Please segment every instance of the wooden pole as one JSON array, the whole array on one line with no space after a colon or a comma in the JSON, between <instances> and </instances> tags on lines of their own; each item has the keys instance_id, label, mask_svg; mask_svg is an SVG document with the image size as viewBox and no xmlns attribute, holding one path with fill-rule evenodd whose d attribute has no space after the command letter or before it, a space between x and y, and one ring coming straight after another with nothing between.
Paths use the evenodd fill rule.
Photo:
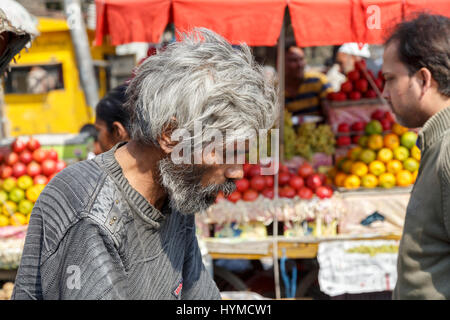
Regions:
<instances>
[{"instance_id":1,"label":"wooden pole","mask_svg":"<svg viewBox=\"0 0 450 320\"><path fill-rule=\"evenodd\" d=\"M285 43L285 24L286 10L283 21L283 22L277 47L277 68L279 91L279 121L277 126L279 130L279 159L274 159L281 164L284 158L284 102L285 80L285 55L284 51ZM273 262L274 270L275 292L276 299L280 299L281 297L280 291L278 255L278 229L277 208L274 208L273 213ZM279 195L278 178L279 176L277 171L274 178L274 200L278 199Z\"/></svg>"}]
</instances>

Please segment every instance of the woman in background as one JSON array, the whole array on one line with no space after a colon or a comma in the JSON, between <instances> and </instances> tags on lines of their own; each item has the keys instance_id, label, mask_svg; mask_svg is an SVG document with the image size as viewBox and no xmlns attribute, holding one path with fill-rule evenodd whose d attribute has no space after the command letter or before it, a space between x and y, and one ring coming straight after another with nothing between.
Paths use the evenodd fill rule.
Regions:
<instances>
[{"instance_id":1,"label":"woman in background","mask_svg":"<svg viewBox=\"0 0 450 320\"><path fill-rule=\"evenodd\" d=\"M95 127L97 131L97 140L98 146L94 150L95 154L106 152L119 142L129 140L129 135L127 130L129 119L129 115L123 107L125 100L125 92L127 88L127 84L123 84L109 91L98 103L96 109L96 116Z\"/></svg>"}]
</instances>

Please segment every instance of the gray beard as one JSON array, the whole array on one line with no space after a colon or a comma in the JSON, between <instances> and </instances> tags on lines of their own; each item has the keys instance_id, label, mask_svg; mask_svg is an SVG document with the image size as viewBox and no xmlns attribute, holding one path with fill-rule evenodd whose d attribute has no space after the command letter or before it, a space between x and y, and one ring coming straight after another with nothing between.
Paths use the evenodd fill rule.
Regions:
<instances>
[{"instance_id":1,"label":"gray beard","mask_svg":"<svg viewBox=\"0 0 450 320\"><path fill-rule=\"evenodd\" d=\"M183 214L193 214L205 210L214 203L218 193L222 191L226 196L232 193L235 189L235 184L231 179L222 184L212 184L205 187L201 186L201 180L206 170L205 167L198 165L180 165L174 164L168 157L163 159L159 162L160 178L160 183L167 191L169 196L170 206L174 209Z\"/></svg>"}]
</instances>

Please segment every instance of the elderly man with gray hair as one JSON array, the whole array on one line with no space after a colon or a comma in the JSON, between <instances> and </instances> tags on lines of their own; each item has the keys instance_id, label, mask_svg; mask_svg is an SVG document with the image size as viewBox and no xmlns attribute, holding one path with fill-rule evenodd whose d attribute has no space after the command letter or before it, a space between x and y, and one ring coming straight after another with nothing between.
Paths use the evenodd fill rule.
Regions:
<instances>
[{"instance_id":1,"label":"elderly man with gray hair","mask_svg":"<svg viewBox=\"0 0 450 320\"><path fill-rule=\"evenodd\" d=\"M195 214L211 205L220 191L227 195L234 190L234 180L243 177L242 165L235 161L218 161L245 133L272 128L278 113L276 89L265 79L262 68L255 63L248 46L242 45L239 51L218 35L206 29L196 29L193 33L183 36L181 41L171 44L162 52L149 58L141 65L128 87L126 108L130 111L130 141L117 144L114 148L90 160L83 161L68 167L55 176L42 192L33 209L20 267L16 279L13 299L220 299L219 290L203 265L195 233ZM217 132L226 134L224 153L208 147L204 140L217 136ZM231 157L236 157L248 147L247 143L231 152ZM186 146L194 147L202 152L188 153ZM180 142L180 136L190 136Z\"/></svg>"}]
</instances>

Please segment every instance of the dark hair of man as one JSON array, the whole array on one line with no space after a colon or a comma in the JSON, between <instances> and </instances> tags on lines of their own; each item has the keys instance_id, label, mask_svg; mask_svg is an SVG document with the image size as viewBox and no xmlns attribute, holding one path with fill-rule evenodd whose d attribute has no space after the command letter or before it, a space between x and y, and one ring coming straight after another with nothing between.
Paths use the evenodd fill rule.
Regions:
<instances>
[{"instance_id":1,"label":"dark hair of man","mask_svg":"<svg viewBox=\"0 0 450 320\"><path fill-rule=\"evenodd\" d=\"M118 121L123 125L126 130L128 130L129 120L129 113L122 107L126 100L126 95L125 93L127 88L127 84L123 84L108 92L98 103L96 109L96 118L105 122L107 126L109 131L112 132L113 128L113 122Z\"/></svg>"},{"instance_id":2,"label":"dark hair of man","mask_svg":"<svg viewBox=\"0 0 450 320\"><path fill-rule=\"evenodd\" d=\"M450 97L450 19L444 16L420 13L415 19L398 24L387 40L385 46L395 41L398 43L398 59L405 64L409 71L410 75L412 75L422 68L427 68L430 72L433 78L438 84L438 92L447 97Z\"/></svg>"},{"instance_id":3,"label":"dark hair of man","mask_svg":"<svg viewBox=\"0 0 450 320\"><path fill-rule=\"evenodd\" d=\"M295 38L287 38L285 42L285 52L286 54L289 50L289 49L293 47L297 47L303 50L303 48L301 48L301 47L297 45Z\"/></svg>"}]
</instances>

